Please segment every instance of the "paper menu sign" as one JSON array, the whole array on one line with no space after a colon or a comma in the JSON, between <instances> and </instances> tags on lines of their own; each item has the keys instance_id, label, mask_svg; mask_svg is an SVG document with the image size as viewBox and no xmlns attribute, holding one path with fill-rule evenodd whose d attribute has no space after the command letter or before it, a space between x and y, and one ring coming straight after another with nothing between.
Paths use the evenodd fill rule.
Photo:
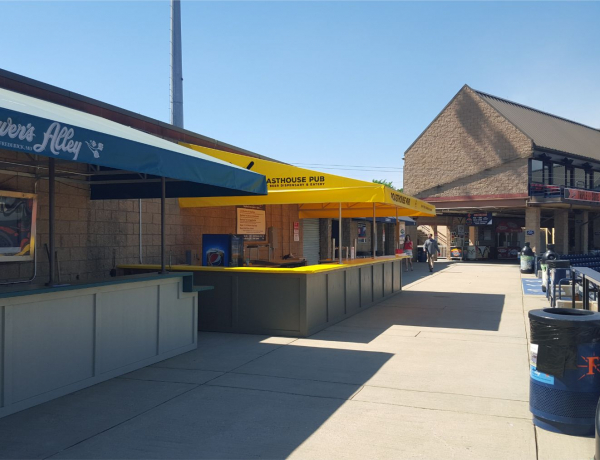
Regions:
<instances>
[{"instance_id":1,"label":"paper menu sign","mask_svg":"<svg viewBox=\"0 0 600 460\"><path fill-rule=\"evenodd\" d=\"M535 367L537 367L537 363L538 349L539 348L538 344L530 344L530 364Z\"/></svg>"}]
</instances>

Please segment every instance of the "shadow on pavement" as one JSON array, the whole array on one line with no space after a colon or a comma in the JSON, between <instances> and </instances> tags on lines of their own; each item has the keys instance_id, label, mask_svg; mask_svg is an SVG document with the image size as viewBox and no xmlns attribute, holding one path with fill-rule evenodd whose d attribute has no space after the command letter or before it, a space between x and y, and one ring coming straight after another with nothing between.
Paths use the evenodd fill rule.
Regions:
<instances>
[{"instance_id":1,"label":"shadow on pavement","mask_svg":"<svg viewBox=\"0 0 600 460\"><path fill-rule=\"evenodd\" d=\"M13 415L0 419L0 458L7 458L251 458L283 458L288 456L314 433L394 355L387 353L329 349L264 343L264 337L228 334L232 341L215 334L213 340L204 341L205 347L130 374L124 378L114 379ZM211 379L198 385L188 383L199 377L198 372L213 373L202 378ZM229 369L222 365L220 373L205 367L219 362L228 363ZM237 354L238 360L227 360Z\"/></svg>"},{"instance_id":2,"label":"shadow on pavement","mask_svg":"<svg viewBox=\"0 0 600 460\"><path fill-rule=\"evenodd\" d=\"M406 286L441 272L451 267L456 264L460 263L460 261L455 261L444 259L439 259L434 265L434 273L429 272L427 263L423 262L413 262L413 271L406 272L406 262L403 260L402 269L402 285Z\"/></svg>"},{"instance_id":3,"label":"shadow on pavement","mask_svg":"<svg viewBox=\"0 0 600 460\"><path fill-rule=\"evenodd\" d=\"M465 262L443 260L435 264L434 272L430 273L425 263L415 263L413 272L403 272L403 286L409 285L409 290L405 290L348 319L310 337L310 339L360 343L369 343L387 330L395 326L406 326L418 328L432 328L489 331L498 331L506 297L501 294L442 292L428 291L424 284L421 290L421 281ZM403 331L409 337L412 331ZM419 333L417 328L413 334Z\"/></svg>"}]
</instances>

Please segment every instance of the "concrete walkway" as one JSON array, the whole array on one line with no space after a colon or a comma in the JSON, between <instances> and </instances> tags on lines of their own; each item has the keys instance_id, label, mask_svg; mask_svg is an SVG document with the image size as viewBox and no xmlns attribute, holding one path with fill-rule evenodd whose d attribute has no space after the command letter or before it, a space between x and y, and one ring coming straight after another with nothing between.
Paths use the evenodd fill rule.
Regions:
<instances>
[{"instance_id":1,"label":"concrete walkway","mask_svg":"<svg viewBox=\"0 0 600 460\"><path fill-rule=\"evenodd\" d=\"M544 307L542 297L523 299L518 266L466 263L440 263L430 276L424 264L415 264L415 272L408 273L404 292L307 339L201 333L197 350L0 420L0 458L306 458L323 459L352 458L561 459L592 458L594 440L554 435L534 429L528 409L528 366L526 309Z\"/></svg>"}]
</instances>

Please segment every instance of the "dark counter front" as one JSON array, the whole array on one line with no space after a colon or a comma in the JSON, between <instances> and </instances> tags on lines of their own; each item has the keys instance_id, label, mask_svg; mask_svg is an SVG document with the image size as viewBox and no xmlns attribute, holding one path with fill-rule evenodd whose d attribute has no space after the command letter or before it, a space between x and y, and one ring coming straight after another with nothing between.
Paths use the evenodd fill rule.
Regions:
<instances>
[{"instance_id":1,"label":"dark counter front","mask_svg":"<svg viewBox=\"0 0 600 460\"><path fill-rule=\"evenodd\" d=\"M289 269L244 267L234 268L221 268L186 266L171 266L171 272L184 271L194 273L194 285L213 285L214 290L199 293L199 330L206 331L245 333L299 337L306 337L349 317L400 291L402 284L402 272L401 261L406 256L393 256L385 258L355 261L340 265L334 264L293 268ZM124 265L119 268L125 273L136 273L156 270L156 266Z\"/></svg>"},{"instance_id":2,"label":"dark counter front","mask_svg":"<svg viewBox=\"0 0 600 460\"><path fill-rule=\"evenodd\" d=\"M0 418L16 412L197 348L197 292L201 289L193 285L193 277L190 273L178 272L166 275L147 274L127 277L120 277L53 287L20 285L0 288Z\"/></svg>"}]
</instances>

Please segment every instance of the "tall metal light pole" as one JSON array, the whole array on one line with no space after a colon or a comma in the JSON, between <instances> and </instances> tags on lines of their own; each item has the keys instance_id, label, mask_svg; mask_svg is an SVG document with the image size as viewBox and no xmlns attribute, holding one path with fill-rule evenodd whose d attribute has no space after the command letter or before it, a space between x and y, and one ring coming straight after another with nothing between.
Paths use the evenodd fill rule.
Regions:
<instances>
[{"instance_id":1,"label":"tall metal light pole","mask_svg":"<svg viewBox=\"0 0 600 460\"><path fill-rule=\"evenodd\" d=\"M182 65L181 13L181 9L180 0L171 0L171 105L171 124L182 129L184 124L183 117L183 88ZM166 243L165 239L166 227L165 219L166 209L166 179L163 175L161 179L161 269L160 273L166 274Z\"/></svg>"},{"instance_id":2,"label":"tall metal light pole","mask_svg":"<svg viewBox=\"0 0 600 460\"><path fill-rule=\"evenodd\" d=\"M184 124L183 115L183 87L182 64L182 50L181 27L181 9L180 0L171 0L171 124L178 127L183 128Z\"/></svg>"}]
</instances>

